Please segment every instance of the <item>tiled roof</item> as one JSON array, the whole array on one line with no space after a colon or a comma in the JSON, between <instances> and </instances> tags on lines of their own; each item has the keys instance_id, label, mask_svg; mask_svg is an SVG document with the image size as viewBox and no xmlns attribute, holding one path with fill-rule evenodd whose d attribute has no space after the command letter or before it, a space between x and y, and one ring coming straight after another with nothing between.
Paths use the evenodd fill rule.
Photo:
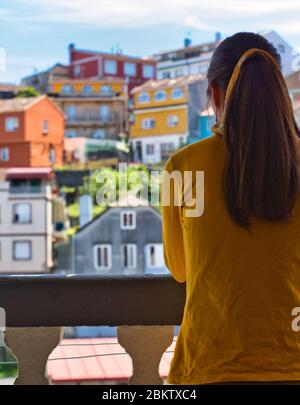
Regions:
<instances>
[{"instance_id":1,"label":"tiled roof","mask_svg":"<svg viewBox=\"0 0 300 405\"><path fill-rule=\"evenodd\" d=\"M49 377L53 383L82 382L89 382L98 381L103 383L111 381L126 381L132 374L132 362L129 356L118 342L116 338L97 338L95 339L64 339L61 343L50 355L47 365L47 372ZM159 369L161 377L167 377L175 345L174 341L162 358Z\"/></svg>"},{"instance_id":2,"label":"tiled roof","mask_svg":"<svg viewBox=\"0 0 300 405\"><path fill-rule=\"evenodd\" d=\"M13 112L21 112L25 110L38 102L44 98L46 97L44 96L37 96L39 97L18 98L0 100L0 113Z\"/></svg>"},{"instance_id":3,"label":"tiled roof","mask_svg":"<svg viewBox=\"0 0 300 405\"><path fill-rule=\"evenodd\" d=\"M133 94L138 93L144 91L160 90L172 87L184 86L197 81L201 81L205 79L205 75L201 74L196 74L198 75L192 75L184 77L184 76L173 79L168 79L156 80L152 79L146 82L140 86L134 88L131 93Z\"/></svg>"}]
</instances>

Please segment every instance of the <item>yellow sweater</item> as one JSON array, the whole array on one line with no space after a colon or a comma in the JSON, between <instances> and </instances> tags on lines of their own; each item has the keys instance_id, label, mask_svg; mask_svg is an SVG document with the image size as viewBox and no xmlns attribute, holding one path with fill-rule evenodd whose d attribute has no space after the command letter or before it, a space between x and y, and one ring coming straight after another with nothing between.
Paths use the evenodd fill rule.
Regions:
<instances>
[{"instance_id":1,"label":"yellow sweater","mask_svg":"<svg viewBox=\"0 0 300 405\"><path fill-rule=\"evenodd\" d=\"M182 173L187 170L194 171L204 171L205 206L203 215L199 217L186 217L185 212L186 207L171 206L162 208L164 251L166 264L176 280L180 282L186 281L186 302L183 319L168 379L170 384L199 384L230 381L269 381L300 380L300 332L293 331L291 324L295 316L291 315L292 308L300 306L300 199L295 203L291 221L287 224L280 222L268 223L252 218L251 233L233 222L226 210L222 188L222 171L224 166L225 148L222 139L218 134L204 140L188 146L173 155L167 163L166 168L169 172L176 170Z\"/></svg>"}]
</instances>

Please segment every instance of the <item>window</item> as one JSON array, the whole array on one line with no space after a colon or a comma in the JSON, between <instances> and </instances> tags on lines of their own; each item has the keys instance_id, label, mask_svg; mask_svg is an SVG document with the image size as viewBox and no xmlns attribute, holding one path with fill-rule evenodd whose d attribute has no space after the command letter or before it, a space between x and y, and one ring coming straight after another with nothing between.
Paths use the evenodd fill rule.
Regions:
<instances>
[{"instance_id":1,"label":"window","mask_svg":"<svg viewBox=\"0 0 300 405\"><path fill-rule=\"evenodd\" d=\"M283 44L279 44L278 47L279 54L280 53L285 53L285 46Z\"/></svg>"},{"instance_id":2,"label":"window","mask_svg":"<svg viewBox=\"0 0 300 405\"><path fill-rule=\"evenodd\" d=\"M49 131L49 124L48 120L44 120L42 124L42 131L43 135L47 135Z\"/></svg>"},{"instance_id":3,"label":"window","mask_svg":"<svg viewBox=\"0 0 300 405\"><path fill-rule=\"evenodd\" d=\"M170 127L174 127L178 125L179 120L177 115L170 114L172 115L168 115L168 126Z\"/></svg>"},{"instance_id":4,"label":"window","mask_svg":"<svg viewBox=\"0 0 300 405\"><path fill-rule=\"evenodd\" d=\"M142 129L151 129L155 128L155 119L151 118L143 118L141 122Z\"/></svg>"},{"instance_id":5,"label":"window","mask_svg":"<svg viewBox=\"0 0 300 405\"><path fill-rule=\"evenodd\" d=\"M165 101L166 99L166 92L164 91L159 91L155 93L155 101Z\"/></svg>"},{"instance_id":6,"label":"window","mask_svg":"<svg viewBox=\"0 0 300 405\"><path fill-rule=\"evenodd\" d=\"M8 132L12 132L16 131L19 127L19 121L17 117L7 117L5 120L5 131Z\"/></svg>"},{"instance_id":7,"label":"window","mask_svg":"<svg viewBox=\"0 0 300 405\"><path fill-rule=\"evenodd\" d=\"M72 94L73 92L73 86L71 85L64 85L62 89L62 93L68 95L68 94Z\"/></svg>"},{"instance_id":8,"label":"window","mask_svg":"<svg viewBox=\"0 0 300 405\"><path fill-rule=\"evenodd\" d=\"M146 154L149 155L154 155L155 153L155 145L153 144L147 144L146 147Z\"/></svg>"},{"instance_id":9,"label":"window","mask_svg":"<svg viewBox=\"0 0 300 405\"><path fill-rule=\"evenodd\" d=\"M31 223L32 219L31 206L30 204L14 204L13 207L13 223L16 224L26 224Z\"/></svg>"},{"instance_id":10,"label":"window","mask_svg":"<svg viewBox=\"0 0 300 405\"><path fill-rule=\"evenodd\" d=\"M70 120L74 119L76 115L76 107L73 105L69 105L65 107L67 108L66 109L67 119Z\"/></svg>"},{"instance_id":11,"label":"window","mask_svg":"<svg viewBox=\"0 0 300 405\"><path fill-rule=\"evenodd\" d=\"M117 62L113 60L105 60L104 63L104 70L106 74L113 74L113 75L117 74Z\"/></svg>"},{"instance_id":12,"label":"window","mask_svg":"<svg viewBox=\"0 0 300 405\"><path fill-rule=\"evenodd\" d=\"M9 148L0 148L0 161L9 161Z\"/></svg>"},{"instance_id":13,"label":"window","mask_svg":"<svg viewBox=\"0 0 300 405\"><path fill-rule=\"evenodd\" d=\"M168 156L175 150L175 146L173 142L169 142L167 143L161 143L160 147L161 149L161 153L162 157L164 157Z\"/></svg>"},{"instance_id":14,"label":"window","mask_svg":"<svg viewBox=\"0 0 300 405\"><path fill-rule=\"evenodd\" d=\"M125 63L124 64L124 75L134 77L132 76L136 76L136 65L135 63L131 63L127 62Z\"/></svg>"},{"instance_id":15,"label":"window","mask_svg":"<svg viewBox=\"0 0 300 405\"><path fill-rule=\"evenodd\" d=\"M183 76L183 69L179 68L177 69L175 69L175 77L178 77Z\"/></svg>"},{"instance_id":16,"label":"window","mask_svg":"<svg viewBox=\"0 0 300 405\"><path fill-rule=\"evenodd\" d=\"M158 243L154 244L150 244L146 246L146 266L149 268L159 268L164 267L163 251L163 247L161 243Z\"/></svg>"},{"instance_id":17,"label":"window","mask_svg":"<svg viewBox=\"0 0 300 405\"><path fill-rule=\"evenodd\" d=\"M183 97L183 90L180 88L175 88L174 90L173 88L172 94L172 98L175 99L179 99Z\"/></svg>"},{"instance_id":18,"label":"window","mask_svg":"<svg viewBox=\"0 0 300 405\"><path fill-rule=\"evenodd\" d=\"M113 95L113 90L111 86L107 85L103 85L102 87L101 85L100 92L103 95Z\"/></svg>"},{"instance_id":19,"label":"window","mask_svg":"<svg viewBox=\"0 0 300 405\"><path fill-rule=\"evenodd\" d=\"M184 137L179 137L179 146L183 146L185 142L185 141ZM210 125L208 125L207 130L210 130Z\"/></svg>"},{"instance_id":20,"label":"window","mask_svg":"<svg viewBox=\"0 0 300 405\"><path fill-rule=\"evenodd\" d=\"M145 78L154 78L154 66L152 65L143 65L143 69L142 70L144 79Z\"/></svg>"},{"instance_id":21,"label":"window","mask_svg":"<svg viewBox=\"0 0 300 405\"><path fill-rule=\"evenodd\" d=\"M73 69L74 78L75 77L80 77L81 73L81 66L79 65L75 65Z\"/></svg>"},{"instance_id":22,"label":"window","mask_svg":"<svg viewBox=\"0 0 300 405\"><path fill-rule=\"evenodd\" d=\"M122 246L122 257L123 267L127 268L128 269L132 269L136 268L137 264L137 246L134 244L127 244Z\"/></svg>"},{"instance_id":23,"label":"window","mask_svg":"<svg viewBox=\"0 0 300 405\"><path fill-rule=\"evenodd\" d=\"M98 129L98 130L93 131L92 136L92 138L97 139L104 139L106 136L106 131L102 129Z\"/></svg>"},{"instance_id":24,"label":"window","mask_svg":"<svg viewBox=\"0 0 300 405\"><path fill-rule=\"evenodd\" d=\"M103 106L100 106L99 113L100 111L100 116L101 120L108 121L110 118L110 110L109 106L105 105L101 105Z\"/></svg>"},{"instance_id":25,"label":"window","mask_svg":"<svg viewBox=\"0 0 300 405\"><path fill-rule=\"evenodd\" d=\"M94 246L94 266L96 270L108 270L112 267L112 262L111 245L107 244L100 244L102 245L98 245Z\"/></svg>"},{"instance_id":26,"label":"window","mask_svg":"<svg viewBox=\"0 0 300 405\"><path fill-rule=\"evenodd\" d=\"M86 95L91 95L93 92L93 87L89 85L85 85L84 87L83 85L83 94Z\"/></svg>"},{"instance_id":27,"label":"window","mask_svg":"<svg viewBox=\"0 0 300 405\"><path fill-rule=\"evenodd\" d=\"M40 179L25 180L21 179L17 179L15 180L11 180L10 183L10 193L14 194L39 193L42 191L42 183Z\"/></svg>"},{"instance_id":28,"label":"window","mask_svg":"<svg viewBox=\"0 0 300 405\"><path fill-rule=\"evenodd\" d=\"M67 130L65 134L67 138L75 138L76 136L76 131L74 130Z\"/></svg>"},{"instance_id":29,"label":"window","mask_svg":"<svg viewBox=\"0 0 300 405\"><path fill-rule=\"evenodd\" d=\"M53 146L54 145L50 145L49 148L49 162L51 163L55 163L56 157L55 150Z\"/></svg>"},{"instance_id":30,"label":"window","mask_svg":"<svg viewBox=\"0 0 300 405\"><path fill-rule=\"evenodd\" d=\"M16 260L30 260L32 256L32 250L31 241L14 241L13 244L13 259Z\"/></svg>"},{"instance_id":31,"label":"window","mask_svg":"<svg viewBox=\"0 0 300 405\"><path fill-rule=\"evenodd\" d=\"M150 97L148 93L141 93L138 97L138 102L141 103L146 103L150 102Z\"/></svg>"},{"instance_id":32,"label":"window","mask_svg":"<svg viewBox=\"0 0 300 405\"><path fill-rule=\"evenodd\" d=\"M136 228L136 216L134 211L122 211L120 214L120 228L123 230L131 230Z\"/></svg>"},{"instance_id":33,"label":"window","mask_svg":"<svg viewBox=\"0 0 300 405\"><path fill-rule=\"evenodd\" d=\"M163 72L162 75L162 79L166 79L171 78L171 73L167 71L168 72Z\"/></svg>"}]
</instances>

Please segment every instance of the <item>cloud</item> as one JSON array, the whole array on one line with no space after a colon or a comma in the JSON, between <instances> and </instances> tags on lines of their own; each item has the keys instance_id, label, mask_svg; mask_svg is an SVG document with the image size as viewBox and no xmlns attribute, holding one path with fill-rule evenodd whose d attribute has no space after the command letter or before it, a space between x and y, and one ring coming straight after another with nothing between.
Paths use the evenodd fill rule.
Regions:
<instances>
[{"instance_id":1,"label":"cloud","mask_svg":"<svg viewBox=\"0 0 300 405\"><path fill-rule=\"evenodd\" d=\"M227 31L241 29L241 25L245 25L247 29L258 26L262 29L271 27L277 30L281 28L282 33L300 33L300 18L293 17L300 14L300 0L254 0L250 1L234 0L215 0L211 1L203 0L46 0L11 0L10 4L14 11L13 16L9 13L0 14L0 20L18 20L22 22L51 23L74 24L94 28L129 28L133 29L148 26L175 24L210 31ZM21 5L22 12L17 11ZM283 24L283 17L287 22Z\"/></svg>"}]
</instances>

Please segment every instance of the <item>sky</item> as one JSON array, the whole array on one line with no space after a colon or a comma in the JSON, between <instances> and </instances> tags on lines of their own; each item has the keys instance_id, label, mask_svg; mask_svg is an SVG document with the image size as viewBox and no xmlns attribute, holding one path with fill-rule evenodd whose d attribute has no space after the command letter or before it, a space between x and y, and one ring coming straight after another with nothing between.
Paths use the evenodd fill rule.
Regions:
<instances>
[{"instance_id":1,"label":"sky","mask_svg":"<svg viewBox=\"0 0 300 405\"><path fill-rule=\"evenodd\" d=\"M182 46L185 36L190 36L194 44L215 40L215 32L221 32L223 38L239 31L248 31L275 30L295 48L300 49L300 0L295 0L163 0L0 0L0 82L18 82L22 77L47 68L58 62L68 63L68 43L75 43L75 47L103 51L109 51L117 47L122 49L125 54L147 56L157 52Z\"/></svg>"}]
</instances>

